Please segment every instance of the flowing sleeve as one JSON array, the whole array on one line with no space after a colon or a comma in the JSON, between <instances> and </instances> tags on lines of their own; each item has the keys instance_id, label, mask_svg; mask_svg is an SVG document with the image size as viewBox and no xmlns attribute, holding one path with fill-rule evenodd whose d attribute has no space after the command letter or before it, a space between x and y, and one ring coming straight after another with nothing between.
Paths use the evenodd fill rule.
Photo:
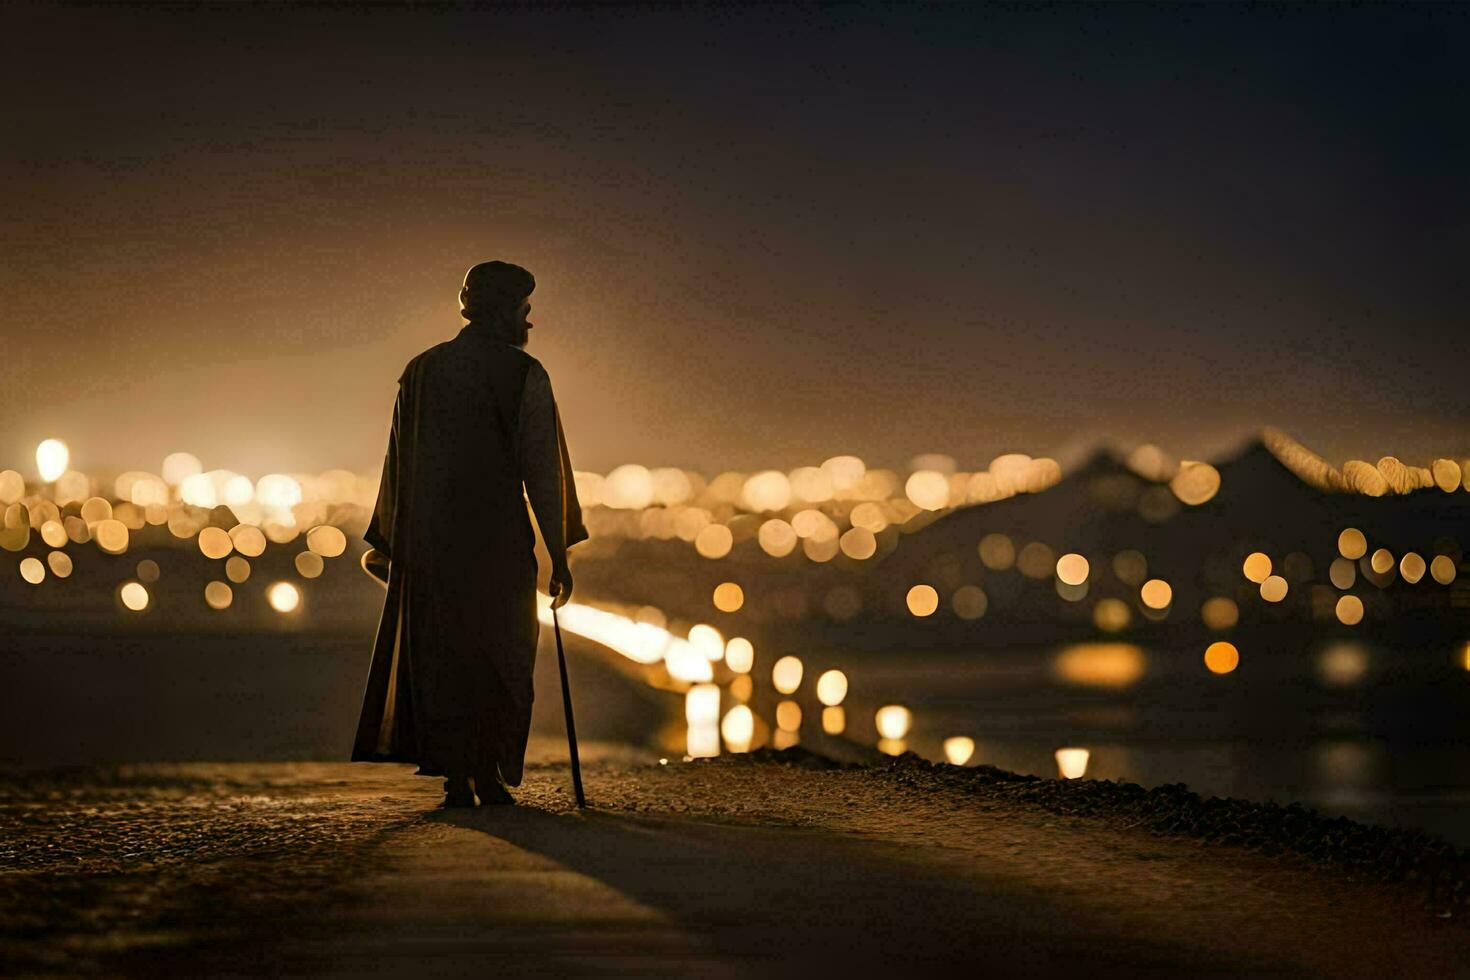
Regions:
<instances>
[{"instance_id":1,"label":"flowing sleeve","mask_svg":"<svg viewBox=\"0 0 1470 980\"><path fill-rule=\"evenodd\" d=\"M543 366L536 362L530 368L523 391L518 426L521 474L548 552L554 561L564 561L567 548L589 538L583 522L566 443L549 378Z\"/></svg>"},{"instance_id":2,"label":"flowing sleeve","mask_svg":"<svg viewBox=\"0 0 1470 980\"><path fill-rule=\"evenodd\" d=\"M367 528L362 537L368 544L391 559L392 553L392 534L397 507L399 458L399 437L404 395L401 382L394 406L389 438L377 500Z\"/></svg>"}]
</instances>

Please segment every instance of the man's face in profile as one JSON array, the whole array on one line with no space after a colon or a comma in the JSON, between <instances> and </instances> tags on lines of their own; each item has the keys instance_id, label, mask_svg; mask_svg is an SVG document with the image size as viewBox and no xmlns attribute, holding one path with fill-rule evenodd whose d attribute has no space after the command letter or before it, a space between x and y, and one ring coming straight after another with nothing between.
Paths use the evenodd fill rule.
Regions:
<instances>
[{"instance_id":1,"label":"man's face in profile","mask_svg":"<svg viewBox=\"0 0 1470 980\"><path fill-rule=\"evenodd\" d=\"M518 345L524 347L528 340L529 331L534 325L528 320L531 309L531 304L528 299L521 303L513 315L513 321L518 329Z\"/></svg>"}]
</instances>

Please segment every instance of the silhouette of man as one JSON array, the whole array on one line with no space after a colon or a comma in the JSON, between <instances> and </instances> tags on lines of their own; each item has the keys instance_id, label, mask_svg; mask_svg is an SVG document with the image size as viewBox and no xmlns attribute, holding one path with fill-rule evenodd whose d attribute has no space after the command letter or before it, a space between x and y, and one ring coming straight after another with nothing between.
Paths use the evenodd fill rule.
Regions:
<instances>
[{"instance_id":1,"label":"silhouette of man","mask_svg":"<svg viewBox=\"0 0 1470 980\"><path fill-rule=\"evenodd\" d=\"M526 351L534 277L522 267L493 260L470 268L459 297L466 324L454 339L435 345L412 358L401 374L378 499L364 538L373 547L362 564L387 586L352 755L354 761L417 762L418 774L445 776L445 806L471 806L478 792L481 803L512 803L508 788L520 785L533 700L533 670L538 638L535 538L527 511L527 495L552 562L549 591L560 608L574 588L566 550L586 537L566 444L547 371Z\"/></svg>"}]
</instances>

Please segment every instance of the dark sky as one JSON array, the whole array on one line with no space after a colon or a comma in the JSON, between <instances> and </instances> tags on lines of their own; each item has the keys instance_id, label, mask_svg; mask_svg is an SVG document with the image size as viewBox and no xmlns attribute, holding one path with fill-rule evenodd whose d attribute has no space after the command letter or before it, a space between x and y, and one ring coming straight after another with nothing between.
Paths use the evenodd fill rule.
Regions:
<instances>
[{"instance_id":1,"label":"dark sky","mask_svg":"<svg viewBox=\"0 0 1470 980\"><path fill-rule=\"evenodd\" d=\"M536 273L531 351L550 369L577 467L604 470L624 461L714 469L802 465L842 451L892 466L921 451L951 452L968 468L1010 449L1065 457L1098 440L1155 441L1186 457L1211 455L1260 424L1278 424L1330 458L1469 454L1470 12L1467 8L877 8L481 11L458 9L48 7L0 4L0 305L5 371L0 397L0 464L30 472L39 439L66 438L81 468L152 468L176 448L248 473L379 466L397 377L407 357L459 330L456 288L470 263L502 257Z\"/></svg>"}]
</instances>

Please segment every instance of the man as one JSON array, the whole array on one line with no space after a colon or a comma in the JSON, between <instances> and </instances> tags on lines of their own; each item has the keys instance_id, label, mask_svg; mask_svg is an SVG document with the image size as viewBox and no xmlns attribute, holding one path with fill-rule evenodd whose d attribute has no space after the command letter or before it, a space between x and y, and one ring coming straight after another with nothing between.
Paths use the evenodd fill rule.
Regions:
<instances>
[{"instance_id":1,"label":"man","mask_svg":"<svg viewBox=\"0 0 1470 980\"><path fill-rule=\"evenodd\" d=\"M445 776L445 806L473 806L477 792L481 803L512 803L508 788L520 784L533 698L533 668L538 638L535 539L525 505L528 496L553 565L549 590L558 608L569 599L573 586L566 550L586 538L569 457L548 374L538 360L526 352L534 277L519 266L493 260L470 268L459 297L466 324L454 339L435 345L411 359L401 375L378 500L364 539L374 547L363 560L369 572L386 567L387 596L379 622L352 760L418 763L418 774Z\"/></svg>"}]
</instances>

